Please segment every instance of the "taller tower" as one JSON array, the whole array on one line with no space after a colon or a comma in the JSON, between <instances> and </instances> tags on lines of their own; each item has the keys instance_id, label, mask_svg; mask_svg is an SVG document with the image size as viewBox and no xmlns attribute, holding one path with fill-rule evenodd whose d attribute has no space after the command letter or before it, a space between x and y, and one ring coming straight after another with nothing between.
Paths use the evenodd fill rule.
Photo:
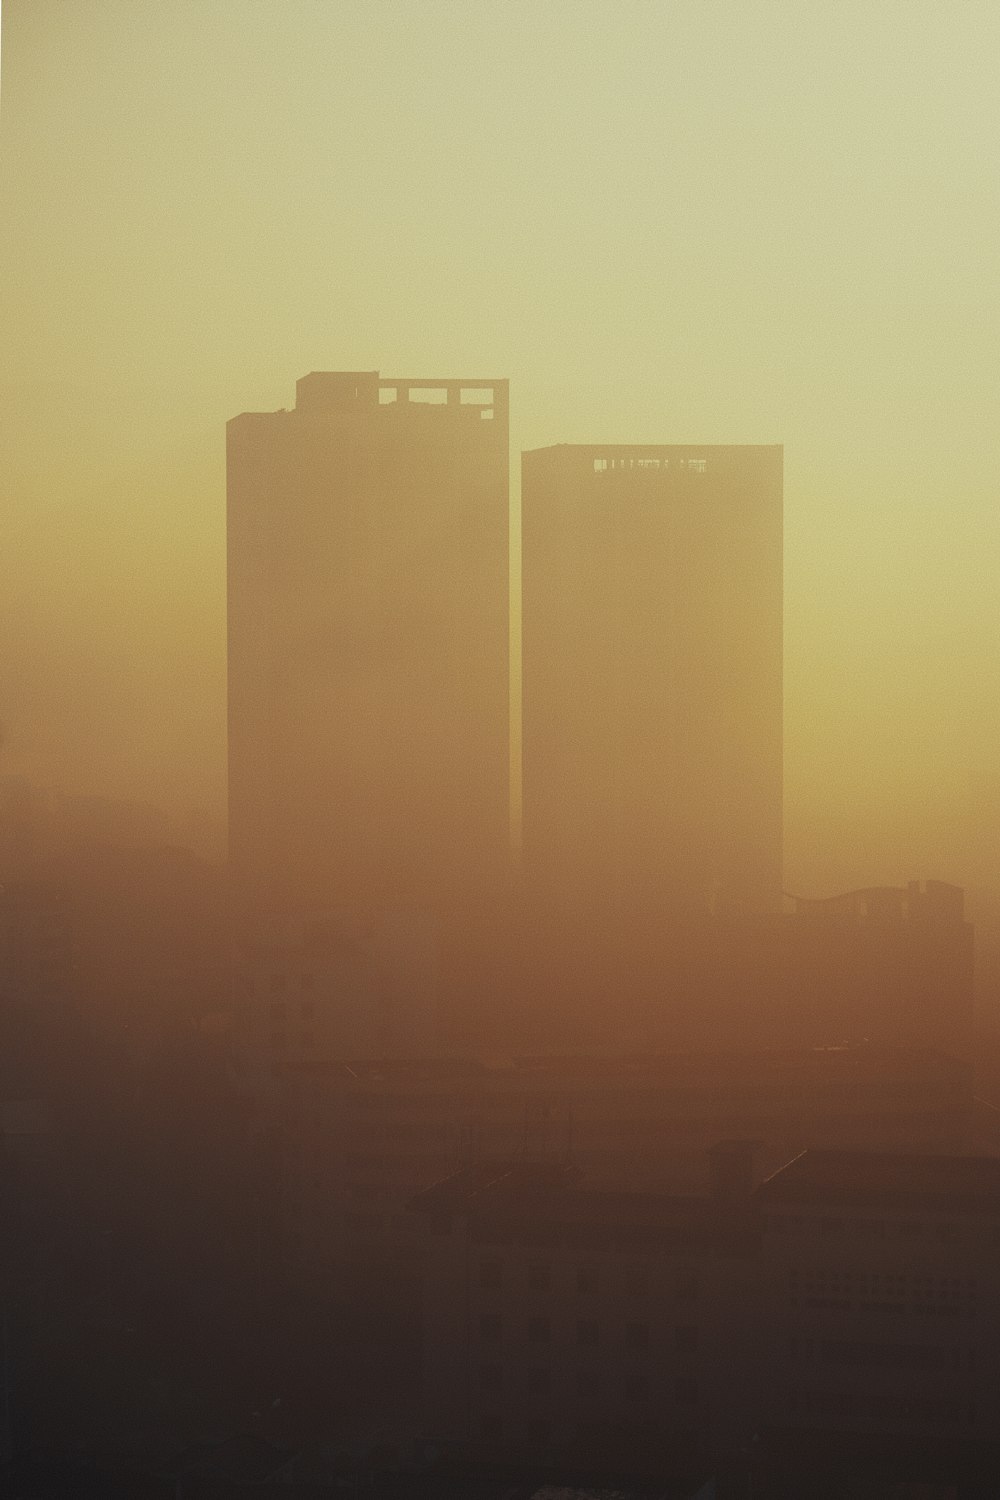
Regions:
<instances>
[{"instance_id":1,"label":"taller tower","mask_svg":"<svg viewBox=\"0 0 1000 1500\"><path fill-rule=\"evenodd\" d=\"M508 832L508 383L494 380L381 379L378 372L312 373L297 382L295 410L242 414L227 424L230 853L239 910L248 924L309 909L368 914L368 928L397 920L426 932L483 899L505 871Z\"/></svg>"},{"instance_id":2,"label":"taller tower","mask_svg":"<svg viewBox=\"0 0 1000 1500\"><path fill-rule=\"evenodd\" d=\"M559 446L523 454L523 813L526 874L539 906L590 941L607 932L628 960L656 929L726 907L750 911L775 909L780 899L782 844L782 449L777 446Z\"/></svg>"}]
</instances>

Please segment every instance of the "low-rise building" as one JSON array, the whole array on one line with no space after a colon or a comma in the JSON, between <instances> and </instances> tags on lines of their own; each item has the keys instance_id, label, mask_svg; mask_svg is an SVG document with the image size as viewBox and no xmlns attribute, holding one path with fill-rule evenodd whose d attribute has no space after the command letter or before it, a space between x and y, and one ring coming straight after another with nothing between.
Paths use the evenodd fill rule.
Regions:
<instances>
[{"instance_id":1,"label":"low-rise building","mask_svg":"<svg viewBox=\"0 0 1000 1500\"><path fill-rule=\"evenodd\" d=\"M762 1420L770 1427L922 1435L928 1432L986 1440L1000 1431L1000 1160L989 1158L939 1158L840 1151L808 1151L769 1178L756 1193L761 1216L762 1311L770 1336Z\"/></svg>"},{"instance_id":2,"label":"low-rise building","mask_svg":"<svg viewBox=\"0 0 1000 1500\"><path fill-rule=\"evenodd\" d=\"M711 1452L745 1426L756 1266L756 1243L731 1149L721 1148L715 1191L706 1197L586 1190L560 1170L524 1164L469 1167L417 1197L414 1204L426 1226L424 1413L429 1438L464 1446L480 1457L519 1463L543 1461L627 1472L652 1472L680 1456Z\"/></svg>"},{"instance_id":3,"label":"low-rise building","mask_svg":"<svg viewBox=\"0 0 1000 1500\"><path fill-rule=\"evenodd\" d=\"M750 1144L730 1141L711 1151L711 1188L700 1197L586 1189L564 1172L523 1163L465 1168L413 1200L424 1230L424 1418L428 1436L464 1446L470 1455L515 1463L576 1460L597 1469L642 1473L680 1452L697 1453L715 1469L753 1475L757 1458L815 1481L828 1454L850 1455L855 1484L870 1474L913 1476L915 1444L928 1478L1000 1469L1000 1160L808 1150L753 1189Z\"/></svg>"},{"instance_id":4,"label":"low-rise building","mask_svg":"<svg viewBox=\"0 0 1000 1500\"><path fill-rule=\"evenodd\" d=\"M934 1051L855 1047L736 1053L681 1053L639 1057L536 1058L347 1064L287 1060L280 1073L273 1117L282 1191L282 1234L293 1265L338 1274L352 1261L367 1265L390 1259L403 1273L417 1255L405 1203L417 1192L464 1165L518 1161L572 1167L581 1185L618 1190L694 1195L708 1190L707 1149L724 1137L755 1139L760 1172L770 1172L807 1147L957 1153L969 1147L973 1104L970 1067Z\"/></svg>"}]
</instances>

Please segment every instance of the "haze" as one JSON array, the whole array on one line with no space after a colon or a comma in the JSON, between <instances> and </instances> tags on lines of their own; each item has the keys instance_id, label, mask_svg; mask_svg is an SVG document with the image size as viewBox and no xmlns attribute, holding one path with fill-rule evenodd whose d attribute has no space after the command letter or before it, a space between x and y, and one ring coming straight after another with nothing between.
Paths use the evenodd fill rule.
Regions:
<instances>
[{"instance_id":1,"label":"haze","mask_svg":"<svg viewBox=\"0 0 1000 1500\"><path fill-rule=\"evenodd\" d=\"M312 369L485 370L510 376L512 451L557 442L785 443L786 585L786 888L811 894L927 874L967 884L981 931L995 858L998 797L997 524L997 9L993 4L623 3L261 3L257 0L7 0L3 13L3 390L7 494L3 518L1 714L7 728L4 768L69 791L147 798L187 818L193 808L221 818L225 795L224 421L239 410L290 406L294 378Z\"/></svg>"}]
</instances>

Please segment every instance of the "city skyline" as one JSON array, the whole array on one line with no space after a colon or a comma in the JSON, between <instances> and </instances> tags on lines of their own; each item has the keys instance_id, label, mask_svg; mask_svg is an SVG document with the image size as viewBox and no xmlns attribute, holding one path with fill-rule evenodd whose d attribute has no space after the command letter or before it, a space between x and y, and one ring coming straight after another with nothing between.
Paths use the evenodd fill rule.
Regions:
<instances>
[{"instance_id":1,"label":"city skyline","mask_svg":"<svg viewBox=\"0 0 1000 1500\"><path fill-rule=\"evenodd\" d=\"M928 7L848 5L806 21L790 4L732 7L556 5L537 15L441 5L424 21L409 6L303 7L293 26L255 0L206 2L199 32L182 6L10 4L4 7L3 187L12 229L3 244L5 452L10 477L2 624L11 646L0 683L5 769L77 793L128 797L218 817L225 803L223 425L235 410L286 405L289 372L321 368L498 369L513 381L512 451L559 441L783 442L786 450L786 852L791 890L812 895L928 870L967 886L981 926L1000 903L990 833L1000 810L991 746L999 731L992 557L996 549L992 232L994 111L989 61L1000 44L994 7L970 4L956 20ZM647 84L635 78L637 56L663 60ZM231 66L204 72L221 47Z\"/></svg>"},{"instance_id":2,"label":"city skyline","mask_svg":"<svg viewBox=\"0 0 1000 1500\"><path fill-rule=\"evenodd\" d=\"M0 84L0 640L0 1488L11 1494L201 1500L364 1492L372 1500L861 1500L993 1500L1000 1489L1000 625L998 149L996 0L837 0L187 0L3 0Z\"/></svg>"}]
</instances>

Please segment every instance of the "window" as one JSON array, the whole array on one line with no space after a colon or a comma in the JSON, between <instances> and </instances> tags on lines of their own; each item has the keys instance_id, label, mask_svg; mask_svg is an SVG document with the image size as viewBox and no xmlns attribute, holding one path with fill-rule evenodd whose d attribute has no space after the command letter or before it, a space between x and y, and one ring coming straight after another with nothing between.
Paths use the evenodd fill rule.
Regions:
<instances>
[{"instance_id":1,"label":"window","mask_svg":"<svg viewBox=\"0 0 1000 1500\"><path fill-rule=\"evenodd\" d=\"M503 1437L503 1425L502 1420L497 1414L482 1414L480 1421L480 1435L482 1440L488 1443L498 1443Z\"/></svg>"},{"instance_id":2,"label":"window","mask_svg":"<svg viewBox=\"0 0 1000 1500\"><path fill-rule=\"evenodd\" d=\"M502 1386L502 1369L500 1365L493 1364L483 1366L480 1371L480 1389L486 1391L498 1391Z\"/></svg>"},{"instance_id":3,"label":"window","mask_svg":"<svg viewBox=\"0 0 1000 1500\"><path fill-rule=\"evenodd\" d=\"M502 1321L500 1316L496 1314L483 1314L480 1319L480 1338L485 1342L499 1342L502 1332Z\"/></svg>"},{"instance_id":4,"label":"window","mask_svg":"<svg viewBox=\"0 0 1000 1500\"><path fill-rule=\"evenodd\" d=\"M599 1342L599 1326L595 1320L585 1319L577 1321L577 1342L583 1347L596 1347Z\"/></svg>"},{"instance_id":5,"label":"window","mask_svg":"<svg viewBox=\"0 0 1000 1500\"><path fill-rule=\"evenodd\" d=\"M285 1003L281 1000L276 1000L271 1002L270 1007L270 1014L272 1021L280 1021L284 1019L285 1015Z\"/></svg>"},{"instance_id":6,"label":"window","mask_svg":"<svg viewBox=\"0 0 1000 1500\"><path fill-rule=\"evenodd\" d=\"M551 1424L547 1419L536 1418L529 1421L527 1425L527 1440L533 1444L545 1444L549 1441L551 1433Z\"/></svg>"},{"instance_id":7,"label":"window","mask_svg":"<svg viewBox=\"0 0 1000 1500\"><path fill-rule=\"evenodd\" d=\"M646 1353L649 1349L649 1326L644 1323L628 1323L625 1330L625 1345L629 1351L637 1353Z\"/></svg>"},{"instance_id":8,"label":"window","mask_svg":"<svg viewBox=\"0 0 1000 1500\"><path fill-rule=\"evenodd\" d=\"M536 1263L528 1267L528 1286L531 1291L549 1291L551 1282L550 1267L544 1263Z\"/></svg>"},{"instance_id":9,"label":"window","mask_svg":"<svg viewBox=\"0 0 1000 1500\"><path fill-rule=\"evenodd\" d=\"M498 1290L502 1284L502 1267L499 1261L483 1261L480 1266L479 1283L481 1288L485 1290Z\"/></svg>"},{"instance_id":10,"label":"window","mask_svg":"<svg viewBox=\"0 0 1000 1500\"><path fill-rule=\"evenodd\" d=\"M527 1372L527 1389L534 1392L548 1391L550 1384L550 1371L543 1367L530 1367Z\"/></svg>"},{"instance_id":11,"label":"window","mask_svg":"<svg viewBox=\"0 0 1000 1500\"><path fill-rule=\"evenodd\" d=\"M530 1342L537 1343L548 1342L550 1337L550 1320L546 1317L535 1316L528 1319L528 1338Z\"/></svg>"},{"instance_id":12,"label":"window","mask_svg":"<svg viewBox=\"0 0 1000 1500\"><path fill-rule=\"evenodd\" d=\"M649 1397L649 1381L645 1375L633 1375L625 1381L625 1396L630 1402L643 1401Z\"/></svg>"},{"instance_id":13,"label":"window","mask_svg":"<svg viewBox=\"0 0 1000 1500\"><path fill-rule=\"evenodd\" d=\"M688 1325L682 1325L675 1328L675 1345L678 1352L690 1353L696 1351L698 1344L698 1331L696 1327Z\"/></svg>"},{"instance_id":14,"label":"window","mask_svg":"<svg viewBox=\"0 0 1000 1500\"><path fill-rule=\"evenodd\" d=\"M582 1295L595 1295L599 1289L599 1278L597 1270L592 1267L582 1267L577 1270L576 1286L577 1292Z\"/></svg>"},{"instance_id":15,"label":"window","mask_svg":"<svg viewBox=\"0 0 1000 1500\"><path fill-rule=\"evenodd\" d=\"M583 1397L597 1398L601 1391L601 1382L599 1372L590 1369L578 1371L576 1382L577 1394Z\"/></svg>"},{"instance_id":16,"label":"window","mask_svg":"<svg viewBox=\"0 0 1000 1500\"><path fill-rule=\"evenodd\" d=\"M698 1402L699 1396L697 1382L691 1378L681 1377L675 1383L675 1399L680 1404L694 1404Z\"/></svg>"},{"instance_id":17,"label":"window","mask_svg":"<svg viewBox=\"0 0 1000 1500\"><path fill-rule=\"evenodd\" d=\"M300 1015L303 1020L312 1020L315 1015L315 1006L313 1001L308 1000L300 1002Z\"/></svg>"}]
</instances>

